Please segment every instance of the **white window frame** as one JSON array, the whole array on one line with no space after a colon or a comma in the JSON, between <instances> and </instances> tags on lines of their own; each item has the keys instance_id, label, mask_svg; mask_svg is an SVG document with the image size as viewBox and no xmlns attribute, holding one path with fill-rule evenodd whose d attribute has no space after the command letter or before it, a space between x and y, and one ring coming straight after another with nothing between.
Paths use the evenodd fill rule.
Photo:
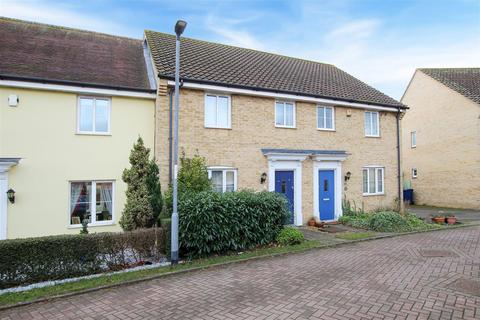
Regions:
<instances>
[{"instance_id":1,"label":"white window frame","mask_svg":"<svg viewBox=\"0 0 480 320\"><path fill-rule=\"evenodd\" d=\"M237 170L236 168L228 167L208 167L207 170L208 174L208 178L211 179L212 177L212 171L222 171L222 193L226 193L226 176L227 172L233 172L234 176L234 192L237 191Z\"/></svg>"},{"instance_id":2,"label":"white window frame","mask_svg":"<svg viewBox=\"0 0 480 320\"><path fill-rule=\"evenodd\" d=\"M365 136L368 137L380 137L380 115L378 111L374 111L369 110L365 111L364 120L364 126ZM366 125L366 119L365 119L367 114L370 114L371 119L369 120L372 120L372 115L375 114L376 114L377 120L377 130L378 134L375 135L371 134L368 133ZM372 124L372 121L370 121L370 124ZM372 127L370 127L370 132Z\"/></svg>"},{"instance_id":3,"label":"white window frame","mask_svg":"<svg viewBox=\"0 0 480 320\"><path fill-rule=\"evenodd\" d=\"M417 178L418 176L418 169L416 168L412 168L412 178Z\"/></svg>"},{"instance_id":4,"label":"white window frame","mask_svg":"<svg viewBox=\"0 0 480 320\"><path fill-rule=\"evenodd\" d=\"M385 193L385 168L380 166L364 166L362 170L362 190L363 196L382 195L386 194ZM368 171L370 170L373 169L375 173L374 181L375 185L375 191L376 192L372 193L369 192L370 188L370 176ZM367 171L367 192L364 192L363 187L363 175L364 171ZM382 171L382 192L378 191L379 187L378 182L378 171Z\"/></svg>"},{"instance_id":5,"label":"white window frame","mask_svg":"<svg viewBox=\"0 0 480 320\"><path fill-rule=\"evenodd\" d=\"M71 184L73 183L90 183L92 184L91 188L92 192L91 193L91 197L90 201L92 205L90 216L91 216L91 220L88 226L94 226L113 225L115 220L115 180L72 180L68 182L69 191L69 195L68 200L69 198L68 209L68 228L77 228L82 227L82 224L71 224L71 201L72 203ZM96 221L96 183L112 183L112 219L107 221Z\"/></svg>"},{"instance_id":6,"label":"white window frame","mask_svg":"<svg viewBox=\"0 0 480 320\"><path fill-rule=\"evenodd\" d=\"M293 101L276 100L274 104L274 123L275 127L282 128L296 128L296 103ZM286 104L292 104L293 108L293 122L292 126L286 125ZM279 103L283 104L284 114L283 125L281 125L277 124L276 120L277 116L277 103Z\"/></svg>"},{"instance_id":7,"label":"white window frame","mask_svg":"<svg viewBox=\"0 0 480 320\"><path fill-rule=\"evenodd\" d=\"M98 96L78 96L77 101L77 126L76 134L97 135L111 135L111 106L112 102L110 97ZM93 105L94 107L92 123L93 127L92 131L84 131L80 130L80 115L81 111L80 102L81 99L93 99L94 104ZM108 100L108 130L105 132L97 132L95 127L96 111L96 99L101 100Z\"/></svg>"},{"instance_id":8,"label":"white window frame","mask_svg":"<svg viewBox=\"0 0 480 320\"><path fill-rule=\"evenodd\" d=\"M231 96L226 94L216 93L205 93L204 100L204 127L207 128L227 129L231 129ZM227 98L228 104L228 108L227 112L228 112L227 126L222 126L218 125L218 97L223 97ZM206 116L207 110L207 97L209 96L216 97L216 125L207 125L207 114Z\"/></svg>"},{"instance_id":9,"label":"white window frame","mask_svg":"<svg viewBox=\"0 0 480 320\"><path fill-rule=\"evenodd\" d=\"M326 131L335 131L335 108L332 106L327 106L317 105L317 130ZM326 114L324 110L324 113L323 122L324 126L322 127L318 127L319 121L319 108L330 109L332 110L332 128L326 128Z\"/></svg>"},{"instance_id":10,"label":"white window frame","mask_svg":"<svg viewBox=\"0 0 480 320\"><path fill-rule=\"evenodd\" d=\"M416 148L417 144L417 138L416 131L411 131L411 148Z\"/></svg>"}]
</instances>

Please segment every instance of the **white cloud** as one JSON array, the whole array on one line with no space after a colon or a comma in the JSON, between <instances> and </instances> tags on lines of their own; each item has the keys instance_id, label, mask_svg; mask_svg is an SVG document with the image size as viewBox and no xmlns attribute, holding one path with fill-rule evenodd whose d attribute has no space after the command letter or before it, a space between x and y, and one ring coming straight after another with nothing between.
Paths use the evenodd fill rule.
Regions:
<instances>
[{"instance_id":1,"label":"white cloud","mask_svg":"<svg viewBox=\"0 0 480 320\"><path fill-rule=\"evenodd\" d=\"M379 26L381 22L377 19L365 19L363 20L353 21L343 24L329 32L326 37L329 39L348 38L349 40L356 39L366 38L371 37Z\"/></svg>"},{"instance_id":2,"label":"white cloud","mask_svg":"<svg viewBox=\"0 0 480 320\"><path fill-rule=\"evenodd\" d=\"M19 19L50 24L101 32L111 34L131 36L137 38L142 38L142 33L137 34L121 25L109 20L104 17L90 14L83 14L78 12L72 7L67 7L55 2L53 3L42 1L16 1L2 0L0 4L0 12L2 16Z\"/></svg>"}]
</instances>

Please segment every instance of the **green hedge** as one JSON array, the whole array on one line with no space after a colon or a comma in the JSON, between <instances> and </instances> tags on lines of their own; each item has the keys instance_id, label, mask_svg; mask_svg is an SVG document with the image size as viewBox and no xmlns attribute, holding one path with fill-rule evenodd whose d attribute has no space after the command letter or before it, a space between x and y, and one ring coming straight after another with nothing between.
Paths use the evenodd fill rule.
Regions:
<instances>
[{"instance_id":1,"label":"green hedge","mask_svg":"<svg viewBox=\"0 0 480 320\"><path fill-rule=\"evenodd\" d=\"M0 289L43 281L56 280L93 274L113 270L117 270L148 261L158 259L165 251L165 232L159 228L120 233L102 233L82 235L65 235L34 238L7 240L0 241Z\"/></svg>"},{"instance_id":2,"label":"green hedge","mask_svg":"<svg viewBox=\"0 0 480 320\"><path fill-rule=\"evenodd\" d=\"M439 227L436 225L428 224L418 218L412 214L403 214L393 211L380 211L366 214L350 215L340 217L339 221L343 224L358 228L376 231L379 232L403 232L423 230L433 229Z\"/></svg>"},{"instance_id":3,"label":"green hedge","mask_svg":"<svg viewBox=\"0 0 480 320\"><path fill-rule=\"evenodd\" d=\"M179 209L180 221L179 225L181 253L191 256L202 256L214 253L218 253L248 249L258 245L264 245L273 242L280 231L289 213L286 199L281 195L271 192L261 192L245 191L226 193L219 193L211 191L183 194L179 200Z\"/></svg>"},{"instance_id":4,"label":"green hedge","mask_svg":"<svg viewBox=\"0 0 480 320\"><path fill-rule=\"evenodd\" d=\"M297 229L291 227L287 227L280 231L276 238L277 243L283 246L300 244L301 243L305 240L304 235L302 232Z\"/></svg>"}]
</instances>

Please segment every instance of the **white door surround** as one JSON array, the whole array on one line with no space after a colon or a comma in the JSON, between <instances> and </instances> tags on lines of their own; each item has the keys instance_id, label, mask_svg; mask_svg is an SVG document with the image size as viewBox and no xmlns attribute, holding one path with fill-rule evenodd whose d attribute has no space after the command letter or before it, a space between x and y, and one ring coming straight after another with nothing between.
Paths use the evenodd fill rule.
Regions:
<instances>
[{"instance_id":1,"label":"white door surround","mask_svg":"<svg viewBox=\"0 0 480 320\"><path fill-rule=\"evenodd\" d=\"M20 159L18 158L0 158L0 240L3 240L7 238L7 221L8 213L7 215L8 205L7 193L8 187L8 171L11 167L17 165Z\"/></svg>"},{"instance_id":2,"label":"white door surround","mask_svg":"<svg viewBox=\"0 0 480 320\"><path fill-rule=\"evenodd\" d=\"M307 157L307 155L299 154L300 155L290 154L266 154L269 163L268 180L269 191L275 191L275 171L281 171L290 170L294 172L294 224L300 227L303 223L302 212L302 163Z\"/></svg>"},{"instance_id":3,"label":"white door surround","mask_svg":"<svg viewBox=\"0 0 480 320\"><path fill-rule=\"evenodd\" d=\"M343 196L342 161L346 159L346 155L339 157L331 157L319 156L313 157L313 191L313 216L320 219L319 210L319 170L333 170L334 172L335 195L334 206L335 210L334 215L334 220L338 220L338 219L342 214L342 194Z\"/></svg>"}]
</instances>

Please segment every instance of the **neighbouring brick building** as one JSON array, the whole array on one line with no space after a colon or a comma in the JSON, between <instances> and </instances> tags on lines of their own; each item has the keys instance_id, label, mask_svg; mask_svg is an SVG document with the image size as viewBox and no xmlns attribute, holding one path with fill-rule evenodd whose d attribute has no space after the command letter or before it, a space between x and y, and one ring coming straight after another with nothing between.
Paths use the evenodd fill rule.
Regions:
<instances>
[{"instance_id":1,"label":"neighbouring brick building","mask_svg":"<svg viewBox=\"0 0 480 320\"><path fill-rule=\"evenodd\" d=\"M414 200L416 204L422 204L446 207L474 209L480 209L480 68L435 68L431 69L417 69L401 101L409 105L410 109L403 119L403 146L402 151L403 157L404 179L414 190Z\"/></svg>"},{"instance_id":2,"label":"neighbouring brick building","mask_svg":"<svg viewBox=\"0 0 480 320\"><path fill-rule=\"evenodd\" d=\"M407 107L332 65L298 59L252 50L186 38L182 38L181 53L181 78L179 128L179 146L188 157L196 153L206 158L210 176L216 189L222 191L242 189L269 190L284 193L289 200L293 214L291 224L303 225L309 217L314 216L326 221L335 220L342 214L342 201L346 199L359 208L370 210L380 207L395 207L400 196L398 152L398 134L399 119ZM175 39L173 35L146 31L146 40L155 69L157 85L155 149L160 168L161 182L165 187L171 178L171 127Z\"/></svg>"}]
</instances>

